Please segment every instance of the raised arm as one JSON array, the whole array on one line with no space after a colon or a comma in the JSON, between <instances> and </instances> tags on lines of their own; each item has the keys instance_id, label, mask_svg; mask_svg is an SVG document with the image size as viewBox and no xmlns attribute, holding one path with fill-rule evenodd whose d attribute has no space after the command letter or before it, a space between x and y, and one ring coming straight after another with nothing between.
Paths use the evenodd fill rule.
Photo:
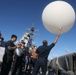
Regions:
<instances>
[{"instance_id":1,"label":"raised arm","mask_svg":"<svg viewBox=\"0 0 76 75\"><path fill-rule=\"evenodd\" d=\"M56 44L58 40L58 39L60 36L60 35L59 33L56 37L55 41L54 39L54 44Z\"/></svg>"}]
</instances>

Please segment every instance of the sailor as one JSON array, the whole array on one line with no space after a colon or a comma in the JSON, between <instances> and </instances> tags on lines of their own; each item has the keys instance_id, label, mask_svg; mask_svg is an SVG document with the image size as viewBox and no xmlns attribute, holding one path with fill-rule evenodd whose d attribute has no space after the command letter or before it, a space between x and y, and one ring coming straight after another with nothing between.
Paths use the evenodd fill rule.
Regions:
<instances>
[{"instance_id":1,"label":"sailor","mask_svg":"<svg viewBox=\"0 0 76 75\"><path fill-rule=\"evenodd\" d=\"M15 44L13 43L17 40L17 36L16 35L12 35L11 38L11 40L7 41L5 45L5 53L3 57L3 61L1 71L1 75L8 75L9 72L11 67L12 61L13 53L16 48Z\"/></svg>"},{"instance_id":2,"label":"sailor","mask_svg":"<svg viewBox=\"0 0 76 75\"><path fill-rule=\"evenodd\" d=\"M36 51L37 55L38 53L38 58L35 64L35 66L33 70L32 75L37 75L37 72L38 74L40 67L42 70L42 75L46 75L47 67L47 59L50 51L55 45L58 40L58 39L60 35L57 35L55 40L54 41L51 45L48 45L48 44L47 40L45 40L43 41L43 45L38 47Z\"/></svg>"},{"instance_id":3,"label":"sailor","mask_svg":"<svg viewBox=\"0 0 76 75\"><path fill-rule=\"evenodd\" d=\"M29 48L24 45L27 44L23 41L21 42L22 44L21 48L23 49L23 67L24 71L27 70L28 66L27 64L28 62L28 57L27 57L29 54ZM25 66L26 63L26 68Z\"/></svg>"},{"instance_id":4,"label":"sailor","mask_svg":"<svg viewBox=\"0 0 76 75\"><path fill-rule=\"evenodd\" d=\"M38 47L34 46L32 52L31 50L31 55L32 63L31 61L32 65L33 69L35 65L35 63L37 59L38 54L36 52L37 48Z\"/></svg>"},{"instance_id":5,"label":"sailor","mask_svg":"<svg viewBox=\"0 0 76 75\"><path fill-rule=\"evenodd\" d=\"M4 41L4 37L3 39L2 35L0 31L0 47L5 47L5 43L7 42Z\"/></svg>"}]
</instances>

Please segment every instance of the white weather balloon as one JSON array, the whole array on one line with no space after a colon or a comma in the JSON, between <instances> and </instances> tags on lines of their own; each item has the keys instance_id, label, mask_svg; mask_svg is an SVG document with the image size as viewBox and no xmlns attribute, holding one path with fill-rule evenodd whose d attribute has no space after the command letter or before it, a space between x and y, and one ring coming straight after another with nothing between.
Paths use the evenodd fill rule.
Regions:
<instances>
[{"instance_id":1,"label":"white weather balloon","mask_svg":"<svg viewBox=\"0 0 76 75\"><path fill-rule=\"evenodd\" d=\"M75 12L72 6L66 2L64 1L55 1L53 2L52 2L45 7L42 14L42 21L45 28L49 31L55 34L60 34L64 33L68 31L73 27L75 20Z\"/></svg>"}]
</instances>

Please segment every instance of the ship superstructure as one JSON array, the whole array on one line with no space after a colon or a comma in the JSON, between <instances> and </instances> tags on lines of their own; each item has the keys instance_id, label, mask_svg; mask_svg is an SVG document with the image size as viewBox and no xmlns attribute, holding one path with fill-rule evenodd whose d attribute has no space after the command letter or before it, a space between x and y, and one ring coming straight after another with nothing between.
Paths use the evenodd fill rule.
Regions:
<instances>
[{"instance_id":1,"label":"ship superstructure","mask_svg":"<svg viewBox=\"0 0 76 75\"><path fill-rule=\"evenodd\" d=\"M28 31L27 33L26 31L20 40L20 42L23 41L25 42L25 46L31 48L33 48L35 44L33 37L34 35L35 30L36 31L33 25L31 27L27 29Z\"/></svg>"}]
</instances>

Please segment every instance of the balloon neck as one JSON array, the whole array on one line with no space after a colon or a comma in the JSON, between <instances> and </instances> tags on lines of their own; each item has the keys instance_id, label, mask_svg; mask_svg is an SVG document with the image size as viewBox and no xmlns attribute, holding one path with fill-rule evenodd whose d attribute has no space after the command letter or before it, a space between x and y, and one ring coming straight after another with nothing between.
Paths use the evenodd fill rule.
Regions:
<instances>
[{"instance_id":1,"label":"balloon neck","mask_svg":"<svg viewBox=\"0 0 76 75\"><path fill-rule=\"evenodd\" d=\"M59 34L63 33L62 32L62 28L59 28Z\"/></svg>"},{"instance_id":2,"label":"balloon neck","mask_svg":"<svg viewBox=\"0 0 76 75\"><path fill-rule=\"evenodd\" d=\"M59 28L60 32L62 29L63 28Z\"/></svg>"}]
</instances>

